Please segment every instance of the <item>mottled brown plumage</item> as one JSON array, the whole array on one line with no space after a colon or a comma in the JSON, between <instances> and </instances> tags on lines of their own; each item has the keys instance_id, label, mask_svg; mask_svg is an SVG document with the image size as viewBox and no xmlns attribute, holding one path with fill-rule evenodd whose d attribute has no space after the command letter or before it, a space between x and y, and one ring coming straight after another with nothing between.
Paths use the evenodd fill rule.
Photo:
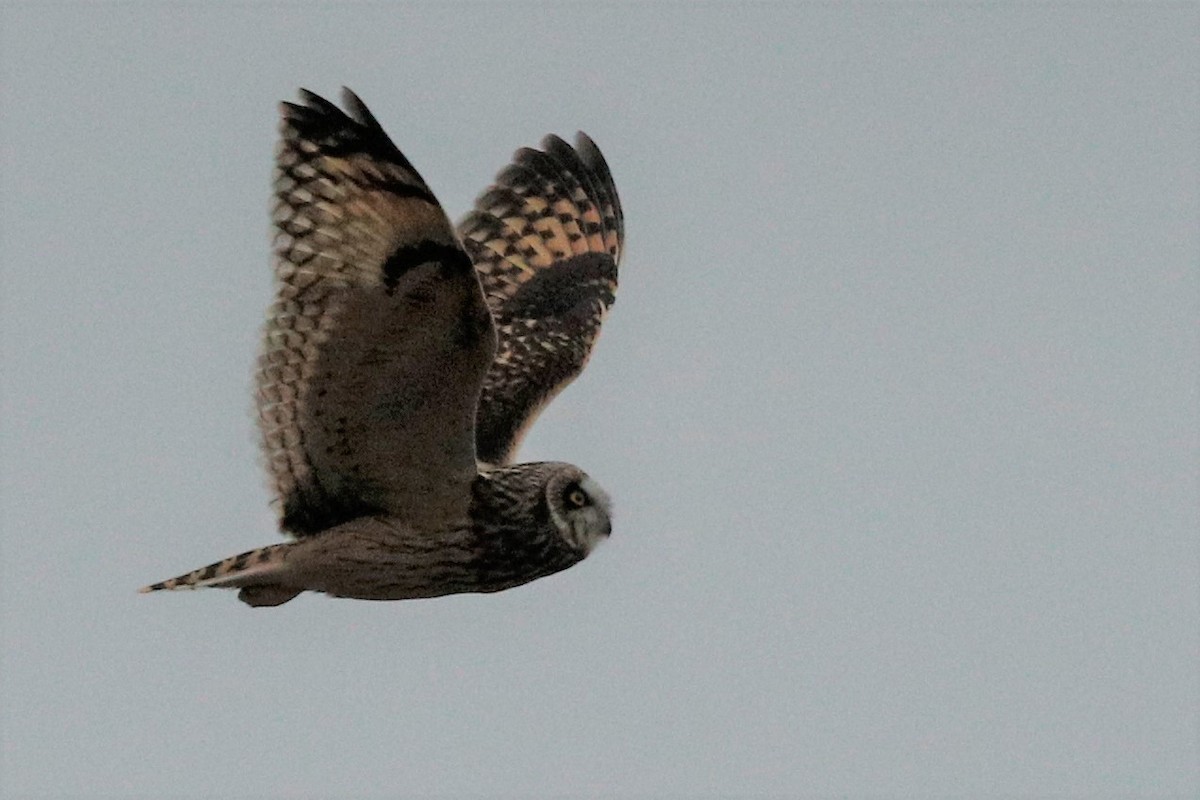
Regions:
<instances>
[{"instance_id":1,"label":"mottled brown plumage","mask_svg":"<svg viewBox=\"0 0 1200 800\"><path fill-rule=\"evenodd\" d=\"M523 149L455 232L428 186L357 97L345 91L346 112L302 89L303 105L284 103L275 177L275 266L277 297L270 311L257 378L260 427L282 530L297 540L251 550L142 590L212 587L237 588L250 605L279 605L305 590L366 599L399 599L507 589L573 565L610 532L608 498L590 478L574 466L553 462L508 464L524 430L547 401L582 370L614 294L624 224L610 174L594 144L581 133L575 150L552 136L543 142L545 153Z\"/></svg>"},{"instance_id":2,"label":"mottled brown plumage","mask_svg":"<svg viewBox=\"0 0 1200 800\"><path fill-rule=\"evenodd\" d=\"M459 223L459 233L474 262L496 325L499 347L483 384L476 431L477 457L495 463L508 463L541 409L583 370L616 293L618 264L624 237L623 216L609 169L594 142L580 132L575 150L558 137L548 136L541 142L545 152L524 148L516 152L513 163L498 174L494 185L479 196L475 209Z\"/></svg>"}]
</instances>

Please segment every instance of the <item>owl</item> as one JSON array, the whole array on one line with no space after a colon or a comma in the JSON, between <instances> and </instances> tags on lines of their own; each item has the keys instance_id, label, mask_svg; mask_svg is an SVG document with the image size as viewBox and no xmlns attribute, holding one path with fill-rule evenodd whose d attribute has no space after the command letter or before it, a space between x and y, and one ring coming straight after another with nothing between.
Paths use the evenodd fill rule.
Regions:
<instances>
[{"instance_id":1,"label":"owl","mask_svg":"<svg viewBox=\"0 0 1200 800\"><path fill-rule=\"evenodd\" d=\"M455 229L428 186L357 95L343 89L344 109L303 89L300 104L283 103L274 177L274 304L270 307L256 376L258 420L280 528L292 540L255 549L143 588L142 592L209 587L239 589L239 598L251 606L279 606L306 590L347 598L394 600L504 590L565 569L585 558L611 532L610 499L594 480L574 465L554 462L510 463L523 436L543 408L584 368L616 292L624 219L610 172L596 144L580 132L573 147L554 135L543 139L540 150L522 148Z\"/></svg>"}]
</instances>

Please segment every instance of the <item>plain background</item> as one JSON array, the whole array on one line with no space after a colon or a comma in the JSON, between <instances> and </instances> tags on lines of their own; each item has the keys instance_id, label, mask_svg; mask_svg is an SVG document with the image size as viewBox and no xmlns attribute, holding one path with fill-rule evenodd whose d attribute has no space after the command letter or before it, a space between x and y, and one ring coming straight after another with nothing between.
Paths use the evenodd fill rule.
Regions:
<instances>
[{"instance_id":1,"label":"plain background","mask_svg":"<svg viewBox=\"0 0 1200 800\"><path fill-rule=\"evenodd\" d=\"M569 5L5 5L0 8L0 262L2 266L2 784L4 797L819 796L1193 796L1200 791L1200 472L1198 468L1200 13L1195 5L950 6ZM253 360L270 291L268 201L277 104L303 86L334 98L343 83L359 92L457 219L517 147L583 128L599 142L617 178L629 228L620 295L588 372L545 413L521 455L578 462L614 495L614 536L578 568L503 594L375 605L307 595L279 609L248 610L228 591L139 597L136 587L276 539L249 400Z\"/></svg>"}]
</instances>

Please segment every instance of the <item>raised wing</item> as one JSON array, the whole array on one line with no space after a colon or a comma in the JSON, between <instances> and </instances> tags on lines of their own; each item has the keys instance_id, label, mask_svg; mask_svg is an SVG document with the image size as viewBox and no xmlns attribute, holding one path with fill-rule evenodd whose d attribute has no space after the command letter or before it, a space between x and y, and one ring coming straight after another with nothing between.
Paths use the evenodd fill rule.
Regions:
<instances>
[{"instance_id":1,"label":"raised wing","mask_svg":"<svg viewBox=\"0 0 1200 800\"><path fill-rule=\"evenodd\" d=\"M276 303L271 307L257 378L257 397L266 461L278 500L281 528L296 535L309 535L363 514L386 513L431 529L465 518L475 469L474 420L482 379L496 349L492 323L473 266L434 195L357 96L344 89L343 102L350 115L315 94L302 90L303 106L284 102L274 185Z\"/></svg>"},{"instance_id":2,"label":"raised wing","mask_svg":"<svg viewBox=\"0 0 1200 800\"><path fill-rule=\"evenodd\" d=\"M617 270L624 238L623 216L612 176L598 148L584 133L577 134L575 149L556 136L547 136L541 143L543 150L521 149L457 227L464 246L472 257L496 325L499 340L495 358L485 378L476 421L476 448L480 461L508 463L539 411L583 370L617 289Z\"/></svg>"}]
</instances>

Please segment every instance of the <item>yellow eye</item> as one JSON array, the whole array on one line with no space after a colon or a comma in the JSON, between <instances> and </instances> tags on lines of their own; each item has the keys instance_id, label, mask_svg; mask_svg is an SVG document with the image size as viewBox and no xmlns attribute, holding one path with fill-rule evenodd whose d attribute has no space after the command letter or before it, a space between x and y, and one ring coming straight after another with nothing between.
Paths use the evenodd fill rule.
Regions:
<instances>
[{"instance_id":1,"label":"yellow eye","mask_svg":"<svg viewBox=\"0 0 1200 800\"><path fill-rule=\"evenodd\" d=\"M585 492L578 487L573 487L568 490L564 496L566 504L569 508L576 509L581 508L587 505L588 498Z\"/></svg>"}]
</instances>

